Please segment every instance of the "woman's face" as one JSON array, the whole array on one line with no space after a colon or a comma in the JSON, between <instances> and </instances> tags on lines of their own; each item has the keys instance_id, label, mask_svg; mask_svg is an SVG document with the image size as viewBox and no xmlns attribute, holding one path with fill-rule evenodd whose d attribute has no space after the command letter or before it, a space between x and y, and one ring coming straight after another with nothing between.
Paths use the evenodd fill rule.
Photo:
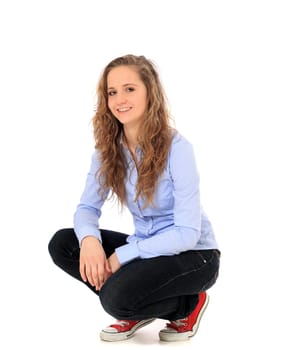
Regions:
<instances>
[{"instance_id":1,"label":"woman's face","mask_svg":"<svg viewBox=\"0 0 284 350\"><path fill-rule=\"evenodd\" d=\"M147 107L147 91L146 87L133 66L120 66L112 69L107 76L108 106L112 113L124 126L131 127L135 127L139 125L145 114Z\"/></svg>"}]
</instances>

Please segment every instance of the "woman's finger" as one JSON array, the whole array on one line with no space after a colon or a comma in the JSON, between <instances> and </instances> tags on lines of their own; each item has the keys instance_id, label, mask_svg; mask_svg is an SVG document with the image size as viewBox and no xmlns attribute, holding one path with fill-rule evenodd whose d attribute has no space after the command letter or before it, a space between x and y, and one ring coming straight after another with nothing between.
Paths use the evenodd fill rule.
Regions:
<instances>
[{"instance_id":1,"label":"woman's finger","mask_svg":"<svg viewBox=\"0 0 284 350\"><path fill-rule=\"evenodd\" d=\"M99 264L97 267L97 272L98 286L98 290L100 290L102 286L105 281L105 269L104 264Z\"/></svg>"},{"instance_id":2,"label":"woman's finger","mask_svg":"<svg viewBox=\"0 0 284 350\"><path fill-rule=\"evenodd\" d=\"M98 277L97 264L96 264L92 266L92 279L94 284L92 285L96 287L96 290L99 290L100 284L99 278Z\"/></svg>"},{"instance_id":3,"label":"woman's finger","mask_svg":"<svg viewBox=\"0 0 284 350\"><path fill-rule=\"evenodd\" d=\"M87 278L88 282L93 286L97 285L96 284L96 282L93 278L92 268L91 265L89 265L89 264L85 266L85 271Z\"/></svg>"},{"instance_id":4,"label":"woman's finger","mask_svg":"<svg viewBox=\"0 0 284 350\"><path fill-rule=\"evenodd\" d=\"M87 282L87 277L85 273L85 265L84 263L80 261L80 265L79 269L81 277L84 282Z\"/></svg>"}]
</instances>

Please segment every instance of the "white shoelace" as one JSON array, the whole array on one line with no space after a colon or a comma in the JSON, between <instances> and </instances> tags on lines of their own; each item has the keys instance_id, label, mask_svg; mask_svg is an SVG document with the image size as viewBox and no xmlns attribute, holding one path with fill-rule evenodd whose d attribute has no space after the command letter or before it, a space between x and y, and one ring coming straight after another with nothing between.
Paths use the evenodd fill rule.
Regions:
<instances>
[{"instance_id":1,"label":"white shoelace","mask_svg":"<svg viewBox=\"0 0 284 350\"><path fill-rule=\"evenodd\" d=\"M186 319L181 319L173 321L170 322L178 327L181 326L184 326L188 323L184 322L188 319L184 318Z\"/></svg>"},{"instance_id":2,"label":"white shoelace","mask_svg":"<svg viewBox=\"0 0 284 350\"><path fill-rule=\"evenodd\" d=\"M124 320L117 320L115 324L117 324L121 326L128 326L129 324L129 322Z\"/></svg>"}]
</instances>

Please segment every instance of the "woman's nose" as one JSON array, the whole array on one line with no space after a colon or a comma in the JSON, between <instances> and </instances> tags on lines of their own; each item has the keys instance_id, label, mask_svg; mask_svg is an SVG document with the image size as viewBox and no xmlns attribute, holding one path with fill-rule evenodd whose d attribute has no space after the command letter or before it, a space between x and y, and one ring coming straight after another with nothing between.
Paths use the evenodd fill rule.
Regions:
<instances>
[{"instance_id":1,"label":"woman's nose","mask_svg":"<svg viewBox=\"0 0 284 350\"><path fill-rule=\"evenodd\" d=\"M122 105L126 103L127 100L125 94L123 93L117 93L116 98L116 102L118 105Z\"/></svg>"}]
</instances>

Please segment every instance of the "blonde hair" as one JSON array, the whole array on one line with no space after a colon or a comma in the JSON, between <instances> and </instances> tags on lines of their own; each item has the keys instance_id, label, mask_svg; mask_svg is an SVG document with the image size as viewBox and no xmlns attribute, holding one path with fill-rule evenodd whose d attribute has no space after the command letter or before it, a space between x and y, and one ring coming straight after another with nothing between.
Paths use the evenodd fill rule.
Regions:
<instances>
[{"instance_id":1,"label":"blonde hair","mask_svg":"<svg viewBox=\"0 0 284 350\"><path fill-rule=\"evenodd\" d=\"M97 92L97 105L96 112L93 118L93 126L95 142L95 147L99 152L101 164L100 168L97 174L101 185L101 195L104 196L109 189L116 195L118 200L122 205L126 203L126 197L125 180L127 172L124 154L121 145L121 138L123 134L123 126L113 115L108 106L107 79L109 72L114 68L120 66L131 66L136 70L147 89L147 110L139 130L138 144L142 152L142 158L138 166L138 180L136 186L136 201L140 196L145 202L145 207L154 202L155 189L159 178L165 168L168 155L171 143L173 129L170 125L170 116L164 91L154 64L143 56L126 55L117 58L110 62L105 68L98 83Z\"/></svg>"}]
</instances>

